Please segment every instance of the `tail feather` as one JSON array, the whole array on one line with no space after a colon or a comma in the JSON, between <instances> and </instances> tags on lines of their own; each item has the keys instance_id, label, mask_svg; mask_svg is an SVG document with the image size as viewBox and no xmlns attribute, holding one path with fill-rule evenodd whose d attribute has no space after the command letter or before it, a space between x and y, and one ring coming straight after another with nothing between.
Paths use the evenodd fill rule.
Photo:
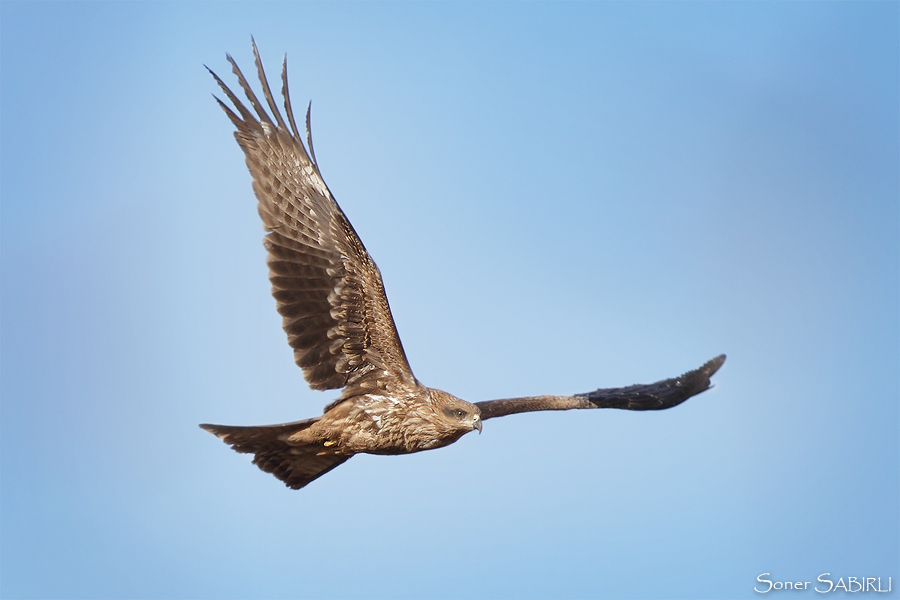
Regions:
<instances>
[{"instance_id":1,"label":"tail feather","mask_svg":"<svg viewBox=\"0 0 900 600\"><path fill-rule=\"evenodd\" d=\"M318 445L294 445L285 441L292 434L305 429L314 423L319 419L311 419L290 423L267 426L234 426L201 424L200 427L220 438L238 452L254 454L253 462L263 471L271 473L292 489L299 489L348 460L352 455L339 454L328 448Z\"/></svg>"}]
</instances>

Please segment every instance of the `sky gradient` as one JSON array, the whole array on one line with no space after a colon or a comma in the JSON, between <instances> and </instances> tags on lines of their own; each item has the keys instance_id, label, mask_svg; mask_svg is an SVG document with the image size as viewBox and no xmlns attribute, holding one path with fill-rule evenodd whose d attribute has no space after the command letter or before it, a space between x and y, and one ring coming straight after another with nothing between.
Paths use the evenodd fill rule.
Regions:
<instances>
[{"instance_id":1,"label":"sky gradient","mask_svg":"<svg viewBox=\"0 0 900 600\"><path fill-rule=\"evenodd\" d=\"M900 590L900 5L894 2L712 3L1 3L0 14L0 596L6 598L820 598L814 591L756 594L757 576L815 583L819 575L889 578ZM272 78L287 52L296 110L312 99L316 152L324 177L378 265L412 369L421 381L470 401L538 394L566 394L673 377L723 352L729 356L712 390L662 413L583 411L521 415L493 420L447 449L401 457L359 456L302 490L293 492L198 427L197 423L265 424L316 416L337 394L310 391L294 363L271 298L251 181L204 64L233 84L225 51L252 72L251 33Z\"/></svg>"}]
</instances>

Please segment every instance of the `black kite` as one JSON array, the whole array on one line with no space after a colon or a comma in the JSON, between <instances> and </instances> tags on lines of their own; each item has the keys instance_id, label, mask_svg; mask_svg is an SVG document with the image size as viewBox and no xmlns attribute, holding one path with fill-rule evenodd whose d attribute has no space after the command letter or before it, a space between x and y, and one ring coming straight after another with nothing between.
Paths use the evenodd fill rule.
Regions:
<instances>
[{"instance_id":1,"label":"black kite","mask_svg":"<svg viewBox=\"0 0 900 600\"><path fill-rule=\"evenodd\" d=\"M313 390L343 389L341 396L325 408L321 417L278 425L249 427L202 424L202 428L220 437L237 451L255 455L253 462L297 490L359 453L394 455L445 447L472 430L481 431L483 420L521 412L597 408L659 410L673 407L710 388L710 378L726 360L724 354L683 375L651 384L598 390L573 396L543 396L468 403L440 390L425 387L413 375L395 327L378 268L330 192L319 172L310 134L309 108L306 115L307 151L294 119L288 91L286 56L281 73L286 121L278 110L254 42L255 62L265 102L274 117L273 121L232 58L227 57L255 114L248 109L214 72L210 72L238 113L215 98L237 129L235 136L246 157L261 218L268 233L264 239L273 295L297 363Z\"/></svg>"}]
</instances>

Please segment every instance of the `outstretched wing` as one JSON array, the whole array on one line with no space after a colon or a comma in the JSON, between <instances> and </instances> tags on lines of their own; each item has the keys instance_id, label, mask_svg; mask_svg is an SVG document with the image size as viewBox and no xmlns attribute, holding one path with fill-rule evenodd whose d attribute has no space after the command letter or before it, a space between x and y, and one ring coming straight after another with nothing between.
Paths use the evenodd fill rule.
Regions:
<instances>
[{"instance_id":1,"label":"outstretched wing","mask_svg":"<svg viewBox=\"0 0 900 600\"><path fill-rule=\"evenodd\" d=\"M476 403L480 410L482 420L518 413L536 411L605 408L614 408L628 410L661 410L673 407L710 388L710 378L724 363L726 356L721 355L709 361L699 368L688 372L679 377L664 380L649 384L641 384L618 388L599 389L593 392L571 396L544 396L486 401Z\"/></svg>"},{"instance_id":2,"label":"outstretched wing","mask_svg":"<svg viewBox=\"0 0 900 600\"><path fill-rule=\"evenodd\" d=\"M216 98L237 129L235 137L245 154L258 202L258 210L268 234L264 237L272 291L297 363L303 370L304 376L313 389L355 388L356 394L367 389L417 388L393 321L378 269L322 179L314 157L307 113L308 154L298 131L289 99L286 56L282 72L284 106L290 129L280 113L269 87L255 43L253 49L264 98L275 118L273 122L231 56L226 56L255 114L248 109L214 72L210 72L238 113Z\"/></svg>"}]
</instances>

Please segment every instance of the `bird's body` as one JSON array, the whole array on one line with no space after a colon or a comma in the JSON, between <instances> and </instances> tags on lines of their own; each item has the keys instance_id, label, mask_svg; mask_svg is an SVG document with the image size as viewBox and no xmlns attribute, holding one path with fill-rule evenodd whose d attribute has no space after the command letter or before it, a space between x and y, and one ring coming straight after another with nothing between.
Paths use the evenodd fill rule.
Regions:
<instances>
[{"instance_id":1,"label":"bird's body","mask_svg":"<svg viewBox=\"0 0 900 600\"><path fill-rule=\"evenodd\" d=\"M620 408L632 410L657 410L673 406L709 388L709 378L724 362L723 355L680 377L651 384L602 390L575 396L545 396L470 403L439 390L423 386L413 375L395 327L379 270L321 177L314 155L307 111L307 151L294 120L288 89L286 59L282 72L284 103L287 121L281 115L272 95L254 42L253 49L266 104L275 117L273 122L231 57L227 57L255 113L251 112L213 72L213 76L238 112L218 101L237 129L235 136L245 155L266 234L265 239L272 292L297 363L313 390L342 389L342 395L317 418L271 426L200 425L233 446L235 450L254 454L254 463L296 490L357 454L403 454L444 447L476 428L480 433L484 419L527 411L584 408Z\"/></svg>"},{"instance_id":2,"label":"bird's body","mask_svg":"<svg viewBox=\"0 0 900 600\"><path fill-rule=\"evenodd\" d=\"M419 393L399 397L372 393L341 402L329 408L314 425L294 435L289 441L326 445L347 453L364 453L389 455L410 453L442 447L454 442L463 435L475 429L481 429L479 408L441 391L422 387Z\"/></svg>"}]
</instances>

